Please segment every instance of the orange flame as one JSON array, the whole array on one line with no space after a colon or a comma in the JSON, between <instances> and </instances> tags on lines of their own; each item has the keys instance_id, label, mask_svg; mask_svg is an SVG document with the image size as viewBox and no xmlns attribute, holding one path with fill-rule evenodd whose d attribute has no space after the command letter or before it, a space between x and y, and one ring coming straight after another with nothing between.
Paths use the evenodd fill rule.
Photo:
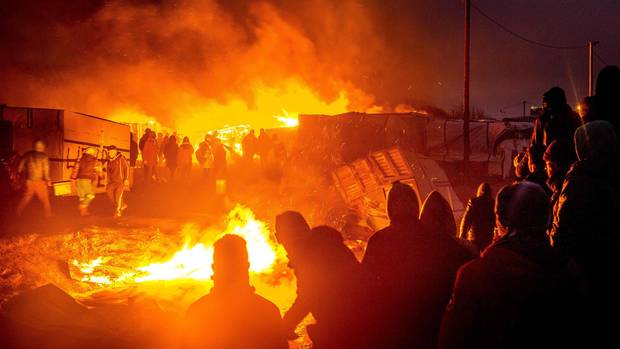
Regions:
<instances>
[{"instance_id":1,"label":"orange flame","mask_svg":"<svg viewBox=\"0 0 620 349\"><path fill-rule=\"evenodd\" d=\"M107 264L113 256L100 256L92 260L84 262L73 260L72 264L80 270L82 281L96 284L103 286L137 283L160 280L182 280L186 279L201 280L209 280L213 273L212 267L213 259L213 242L226 234L231 234L243 237L246 241L251 272L257 274L271 273L276 262L285 263L286 255L283 248L272 240L272 235L265 223L255 218L254 213L248 208L238 205L229 212L227 219L227 225L224 231L216 235L214 239L206 239L191 246L187 237L183 247L168 260L160 262L155 262L138 267L133 270L115 270L116 268ZM186 229L194 229L195 227L189 225Z\"/></svg>"}]
</instances>

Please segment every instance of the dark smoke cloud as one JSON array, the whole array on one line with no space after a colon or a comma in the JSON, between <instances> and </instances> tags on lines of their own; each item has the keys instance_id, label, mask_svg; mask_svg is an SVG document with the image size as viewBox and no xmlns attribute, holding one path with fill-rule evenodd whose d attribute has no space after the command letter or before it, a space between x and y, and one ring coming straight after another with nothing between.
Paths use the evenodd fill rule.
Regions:
<instances>
[{"instance_id":1,"label":"dark smoke cloud","mask_svg":"<svg viewBox=\"0 0 620 349\"><path fill-rule=\"evenodd\" d=\"M362 110L374 104L390 108L402 103L417 105L437 105L447 109L459 103L462 89L462 1L349 0L333 1L231 1L223 0L99 1L25 0L11 2L0 7L0 72L4 82L0 94L0 102L12 105L47 106L107 115L121 108L130 108L152 115L171 125L191 114L199 114L213 104L225 105L232 100L243 99L250 109L255 103L257 86L282 89L291 78L308 85L327 102L337 100L341 91L348 91L351 110ZM515 41L474 13L472 28L472 96L474 103L495 111L500 106L523 100L537 102L542 91L553 85L563 85L573 100L584 94L584 52L549 52ZM620 10L609 1L568 2L560 9L550 0L508 4L479 0L477 4L511 27L540 40L567 44L584 41L589 37L611 35ZM244 115L205 116L204 124L211 127L246 122ZM268 115L261 119L248 120L258 126L267 125L274 120ZM606 53L609 60L620 57L620 52L611 50Z\"/></svg>"}]
</instances>

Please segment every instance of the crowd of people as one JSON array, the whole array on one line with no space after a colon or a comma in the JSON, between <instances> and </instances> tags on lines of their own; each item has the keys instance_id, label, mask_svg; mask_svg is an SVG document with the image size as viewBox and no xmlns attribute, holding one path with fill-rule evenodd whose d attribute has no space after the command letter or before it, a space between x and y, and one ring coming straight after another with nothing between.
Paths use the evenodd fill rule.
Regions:
<instances>
[{"instance_id":1,"label":"crowd of people","mask_svg":"<svg viewBox=\"0 0 620 349\"><path fill-rule=\"evenodd\" d=\"M614 342L615 316L619 309L620 265L615 255L620 249L620 165L618 135L620 124L620 69L612 65L602 70L597 80L596 94L585 99L581 116L572 110L561 87L553 87L543 95L543 112L535 122L529 149L515 157L515 182L500 189L494 197L490 186L483 182L468 204L458 228L449 203L439 192L431 192L422 202L414 188L404 183L394 182L386 198L389 226L372 234L360 263L344 243L340 232L328 226L311 227L300 213L288 210L275 218L276 239L284 246L297 279L297 299L282 318L273 304L255 293L248 280L248 254L243 238L227 235L214 244L214 289L188 309L182 346L186 348L287 348L287 340L297 338L296 327L311 313L317 322L306 328L315 348L512 348L535 347L602 347ZM157 179L157 160L162 155L171 175L187 176L194 155L206 181L217 191L218 181L226 179L228 147L215 135L207 135L195 151L186 136L179 147L175 134L166 139L148 130L137 145L143 160L145 181ZM20 163L20 171L27 173L27 189L18 207L19 213L35 195L43 202L46 214L51 214L47 192L49 169L44 144L39 141ZM97 164L93 148L86 149L73 170L81 211L85 213L92 198ZM116 149L109 148L107 191L118 215L124 208L121 189L127 180L128 163ZM258 138L252 131L242 141L244 161L266 158L268 151L277 154L279 145L262 130ZM136 158L131 155L129 167Z\"/></svg>"},{"instance_id":2,"label":"crowd of people","mask_svg":"<svg viewBox=\"0 0 620 349\"><path fill-rule=\"evenodd\" d=\"M240 159L244 166L275 164L280 165L287 155L287 151L276 135L268 135L262 128L258 138L252 129L242 140L241 154L237 154L238 150L223 142L218 136L217 131L208 133L196 150L186 135L179 145L176 133L169 135L155 132L148 128L137 142L131 132L129 158L128 160L114 144L100 149L93 147L83 147L72 168L71 178L73 187L78 198L79 215L86 216L90 215L89 207L95 196L97 186L104 186L115 216L119 218L127 207L123 194L129 188L130 168L138 168L138 158L142 159L139 179L147 186L157 182L187 182L190 178L195 164L199 169L202 186L207 194L226 194L228 163L232 155ZM15 161L15 187L23 192L20 200L16 207L16 212L19 217L35 196L42 204L45 217L52 217L52 209L48 190L51 185L49 162L44 141L36 140L33 149Z\"/></svg>"},{"instance_id":3,"label":"crowd of people","mask_svg":"<svg viewBox=\"0 0 620 349\"><path fill-rule=\"evenodd\" d=\"M468 205L458 230L449 203L437 192L429 193L420 210L418 194L410 185L394 182L387 196L388 227L377 232L369 239L363 260L359 263L345 245L339 232L327 225L311 228L300 213L289 211L276 217L276 237L285 248L297 279L297 299L281 320L276 315L275 306L253 293L247 277L247 252L242 238L226 236L215 245L214 290L189 308L183 346L187 348L225 347L286 348L286 340L296 338L295 328L310 312L317 322L306 329L315 348L453 348L602 347L614 342L615 315L620 308L617 296L620 279L620 266L614 253L619 250L620 185L617 132L616 124L620 118L620 68L608 66L600 74L595 95L586 100L589 104L581 118L567 105L563 89L555 87L543 95L544 112L536 121L528 151L515 157L517 180L499 190L494 198L488 184L482 183ZM219 253L226 248L238 252Z\"/></svg>"}]
</instances>

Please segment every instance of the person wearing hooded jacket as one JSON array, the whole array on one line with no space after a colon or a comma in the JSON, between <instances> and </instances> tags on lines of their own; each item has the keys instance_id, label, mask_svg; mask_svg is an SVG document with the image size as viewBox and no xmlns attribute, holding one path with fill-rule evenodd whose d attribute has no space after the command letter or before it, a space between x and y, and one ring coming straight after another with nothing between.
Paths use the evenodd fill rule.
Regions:
<instances>
[{"instance_id":1,"label":"person wearing hooded jacket","mask_svg":"<svg viewBox=\"0 0 620 349\"><path fill-rule=\"evenodd\" d=\"M583 118L584 123L592 121L601 120L610 122L614 127L617 134L620 132L620 67L611 65L602 69L597 76L595 91L595 95L587 97L588 107Z\"/></svg>"},{"instance_id":2,"label":"person wearing hooded jacket","mask_svg":"<svg viewBox=\"0 0 620 349\"><path fill-rule=\"evenodd\" d=\"M482 256L459 268L450 302L446 309L442 322L438 347L442 349L463 348L528 348L532 347L549 348L573 348L588 347L583 345L583 297L580 269L575 262L552 249L546 235L550 213L546 193L539 185L529 182L523 182L503 187L497 195L496 206L497 224L500 238L483 252Z\"/></svg>"},{"instance_id":3,"label":"person wearing hooded jacket","mask_svg":"<svg viewBox=\"0 0 620 349\"><path fill-rule=\"evenodd\" d=\"M369 348L434 348L437 339L441 310L445 307L449 299L452 282L459 266L468 260L462 248L444 238L442 234L430 231L419 221L419 202L417 192L410 186L400 182L395 182L389 192L387 200L387 211L390 222L389 226L377 232L370 238L362 264L364 286L367 291L366 307L368 310L366 335Z\"/></svg>"},{"instance_id":4,"label":"person wearing hooded jacket","mask_svg":"<svg viewBox=\"0 0 620 349\"><path fill-rule=\"evenodd\" d=\"M567 174L556 206L551 234L553 246L564 255L571 257L583 267L587 282L589 298L591 302L593 324L605 329L599 331L604 335L611 335L615 329L607 320L608 314L616 314L620 309L618 298L620 291L620 264L616 256L620 248L620 235L618 230L620 226L620 168L617 160L617 136L612 124L601 120L589 122L575 132L575 145L578 161L574 163Z\"/></svg>"},{"instance_id":5,"label":"person wearing hooded jacket","mask_svg":"<svg viewBox=\"0 0 620 349\"><path fill-rule=\"evenodd\" d=\"M546 149L554 140L563 139L569 142L573 142L573 135L575 131L581 124L581 120L578 114L571 109L567 102L564 90L559 87L553 87L543 94L543 112L535 122L530 143L530 148L535 148L539 151L534 154L540 157L533 160L536 163L542 161L542 155Z\"/></svg>"},{"instance_id":6,"label":"person wearing hooded jacket","mask_svg":"<svg viewBox=\"0 0 620 349\"><path fill-rule=\"evenodd\" d=\"M361 343L359 302L361 289L359 281L360 275L360 266L354 255L344 244L340 232L328 226L322 226L311 229L299 212L288 211L276 217L276 236L286 249L289 260L289 265L295 272L297 280L297 298L284 317L285 328L291 339L296 338L295 329L310 312L317 322L306 328L314 348L359 348Z\"/></svg>"},{"instance_id":7,"label":"person wearing hooded jacket","mask_svg":"<svg viewBox=\"0 0 620 349\"><path fill-rule=\"evenodd\" d=\"M478 188L476 197L470 199L465 209L465 212L462 218L460 227L459 238L465 240L471 241L479 251L482 251L492 242L495 225L494 208L494 200L491 193L491 186L487 183L481 183Z\"/></svg>"}]
</instances>

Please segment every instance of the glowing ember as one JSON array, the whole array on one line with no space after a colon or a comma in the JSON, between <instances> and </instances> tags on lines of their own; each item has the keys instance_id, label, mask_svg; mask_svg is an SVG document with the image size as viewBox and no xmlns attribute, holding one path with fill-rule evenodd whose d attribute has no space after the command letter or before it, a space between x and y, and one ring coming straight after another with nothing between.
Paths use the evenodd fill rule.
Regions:
<instances>
[{"instance_id":1,"label":"glowing ember","mask_svg":"<svg viewBox=\"0 0 620 349\"><path fill-rule=\"evenodd\" d=\"M226 234L232 234L241 236L246 240L250 265L250 271L257 274L272 272L275 262L285 262L286 258L283 248L271 240L271 233L264 222L256 219L252 211L248 208L238 205L229 212L227 219L227 225L223 232L205 238L191 246L187 237L184 246L167 261L156 262L129 270L111 266L106 264L112 260L112 256L100 256L90 261L82 262L73 259L72 263L82 274L81 281L93 283L103 286L137 283L160 280L182 280L186 279L201 280L208 280L212 277L213 243L222 236Z\"/></svg>"}]
</instances>

